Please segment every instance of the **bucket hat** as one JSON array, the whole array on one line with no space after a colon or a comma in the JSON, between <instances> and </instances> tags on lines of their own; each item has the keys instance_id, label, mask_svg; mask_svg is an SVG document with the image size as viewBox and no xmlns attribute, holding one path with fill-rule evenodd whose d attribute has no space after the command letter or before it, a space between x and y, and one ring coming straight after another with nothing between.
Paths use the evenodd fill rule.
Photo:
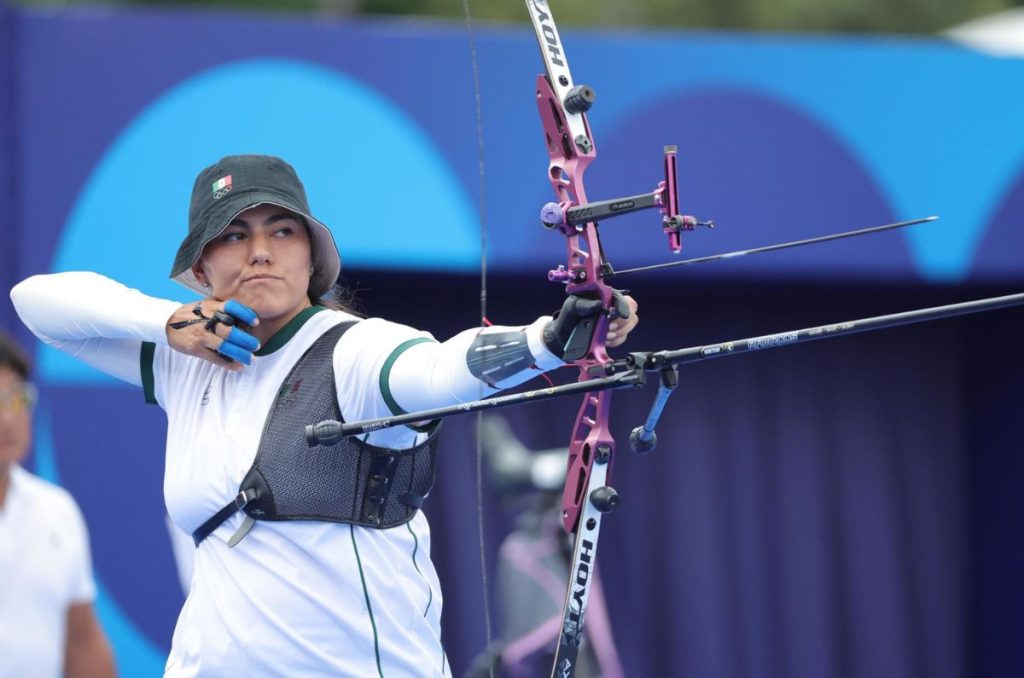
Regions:
<instances>
[{"instance_id":1,"label":"bucket hat","mask_svg":"<svg viewBox=\"0 0 1024 678\"><path fill-rule=\"evenodd\" d=\"M197 280L192 270L206 245L223 231L242 211L261 204L273 204L299 214L307 220L311 241L313 271L309 285L309 293L315 299L322 297L334 284L340 272L340 256L331 232L324 223L312 216L304 188L292 166L278 157L264 155L236 155L225 157L200 172L193 187L189 213L188 232L177 251L170 278L201 294L207 294L208 290Z\"/></svg>"}]
</instances>

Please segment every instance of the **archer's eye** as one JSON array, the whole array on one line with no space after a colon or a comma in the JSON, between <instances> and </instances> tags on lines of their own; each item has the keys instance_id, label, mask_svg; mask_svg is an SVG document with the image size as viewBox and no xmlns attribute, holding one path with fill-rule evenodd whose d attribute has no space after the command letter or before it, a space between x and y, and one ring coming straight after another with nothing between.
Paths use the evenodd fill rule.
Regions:
<instances>
[{"instance_id":1,"label":"archer's eye","mask_svg":"<svg viewBox=\"0 0 1024 678\"><path fill-rule=\"evenodd\" d=\"M245 233L240 231L234 231L223 234L220 239L223 242L236 242L241 240L245 238Z\"/></svg>"},{"instance_id":2,"label":"archer's eye","mask_svg":"<svg viewBox=\"0 0 1024 678\"><path fill-rule=\"evenodd\" d=\"M286 237L295 233L293 226L283 226L275 231L274 234L277 237Z\"/></svg>"}]
</instances>

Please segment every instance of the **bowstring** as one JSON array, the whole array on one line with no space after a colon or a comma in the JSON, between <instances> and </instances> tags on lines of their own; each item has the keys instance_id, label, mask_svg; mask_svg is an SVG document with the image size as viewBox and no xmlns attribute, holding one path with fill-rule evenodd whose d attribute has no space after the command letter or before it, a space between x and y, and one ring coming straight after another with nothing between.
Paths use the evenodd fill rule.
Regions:
<instances>
[{"instance_id":1,"label":"bowstring","mask_svg":"<svg viewBox=\"0 0 1024 678\"><path fill-rule=\"evenodd\" d=\"M482 116L482 102L474 28L468 0L463 0L463 4L472 68L475 104L478 152L479 182L479 212L481 255L480 306L481 327L488 326L487 313L487 222L485 176L484 138ZM483 428L482 424L483 412L477 414L476 427L476 490L479 549L486 641L484 648L488 658L487 664L490 678L494 678L493 661L489 658L492 642L492 627L489 594L484 524L483 497ZM483 396L483 386L481 385L481 399Z\"/></svg>"}]
</instances>

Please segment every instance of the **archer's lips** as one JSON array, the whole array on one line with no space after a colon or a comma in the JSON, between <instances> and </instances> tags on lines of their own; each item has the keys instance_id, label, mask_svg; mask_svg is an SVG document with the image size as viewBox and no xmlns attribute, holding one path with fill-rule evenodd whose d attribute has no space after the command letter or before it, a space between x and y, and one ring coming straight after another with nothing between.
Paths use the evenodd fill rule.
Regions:
<instances>
[{"instance_id":1,"label":"archer's lips","mask_svg":"<svg viewBox=\"0 0 1024 678\"><path fill-rule=\"evenodd\" d=\"M242 279L243 283L251 282L268 281L281 280L280 276L276 276L265 274L257 274L259 275L250 276Z\"/></svg>"}]
</instances>

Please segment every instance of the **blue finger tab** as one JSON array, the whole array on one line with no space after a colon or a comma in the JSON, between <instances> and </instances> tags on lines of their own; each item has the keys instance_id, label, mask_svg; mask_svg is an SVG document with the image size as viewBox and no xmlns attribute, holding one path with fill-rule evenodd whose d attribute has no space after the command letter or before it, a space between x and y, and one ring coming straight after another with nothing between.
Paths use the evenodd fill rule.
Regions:
<instances>
[{"instance_id":1,"label":"blue finger tab","mask_svg":"<svg viewBox=\"0 0 1024 678\"><path fill-rule=\"evenodd\" d=\"M233 316L243 323L250 325L254 324L258 319L256 312L248 307L230 298L224 305L223 310L227 313Z\"/></svg>"},{"instance_id":2,"label":"blue finger tab","mask_svg":"<svg viewBox=\"0 0 1024 678\"><path fill-rule=\"evenodd\" d=\"M259 341L252 335L236 327L232 327L227 339L227 341L236 345L250 352L256 351L259 347Z\"/></svg>"},{"instance_id":3,"label":"blue finger tab","mask_svg":"<svg viewBox=\"0 0 1024 678\"><path fill-rule=\"evenodd\" d=\"M224 341L217 350L218 353L245 365L250 365L252 360L252 353L249 351L229 341Z\"/></svg>"}]
</instances>

